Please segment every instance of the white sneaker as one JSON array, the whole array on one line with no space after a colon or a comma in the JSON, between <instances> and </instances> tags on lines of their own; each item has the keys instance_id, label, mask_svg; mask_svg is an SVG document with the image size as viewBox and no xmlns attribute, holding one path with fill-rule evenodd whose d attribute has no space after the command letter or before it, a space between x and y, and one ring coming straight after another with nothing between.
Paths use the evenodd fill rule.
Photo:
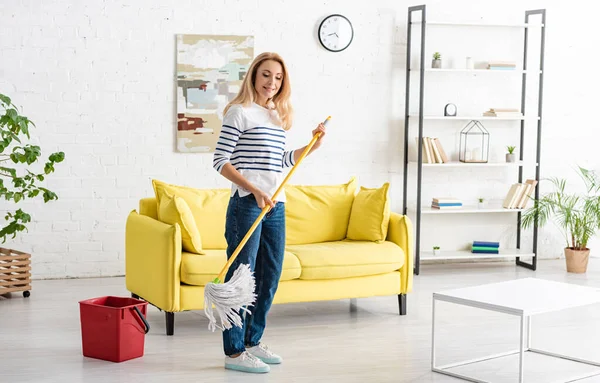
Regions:
<instances>
[{"instance_id":1,"label":"white sneaker","mask_svg":"<svg viewBox=\"0 0 600 383\"><path fill-rule=\"evenodd\" d=\"M245 372L254 373L266 373L270 371L270 367L266 364L256 357L250 354L246 351L245 351L237 357L233 358L228 356L225 357L225 368L227 369Z\"/></svg>"},{"instance_id":2,"label":"white sneaker","mask_svg":"<svg viewBox=\"0 0 600 383\"><path fill-rule=\"evenodd\" d=\"M276 354L269 350L267 346L261 343L258 345L253 347L247 348L247 351L264 362L268 364L279 364L282 362L282 358Z\"/></svg>"}]
</instances>

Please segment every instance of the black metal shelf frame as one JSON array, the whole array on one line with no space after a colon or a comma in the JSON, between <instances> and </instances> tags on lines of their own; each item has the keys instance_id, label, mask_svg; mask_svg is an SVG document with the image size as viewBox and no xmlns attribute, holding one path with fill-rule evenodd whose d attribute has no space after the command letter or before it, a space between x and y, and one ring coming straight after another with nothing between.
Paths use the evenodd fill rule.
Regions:
<instances>
[{"instance_id":1,"label":"black metal shelf frame","mask_svg":"<svg viewBox=\"0 0 600 383\"><path fill-rule=\"evenodd\" d=\"M405 111L404 149L403 214L407 215L408 167L409 118L410 100L412 32L413 24L420 24L421 39L420 43L419 72L419 94L418 133L417 164L417 182L415 236L415 262L414 273L420 275L420 252L422 201L421 200L423 155L422 151L423 129L423 113L425 70L426 16L426 5L408 7L407 33L406 76ZM540 67L538 89L536 163L536 178L538 182L535 188L535 201L539 200L541 157L542 107L546 18L546 9L541 9L525 11L525 18L523 54L523 66L521 100L521 112L525 115L528 37L530 15L541 15ZM536 271L537 266L538 224L536 219L533 226L533 254L532 263L525 262L516 257L516 265ZM520 143L519 160L523 162L524 146L525 119L520 120ZM521 226L522 212L517 212L517 236L516 245L517 249L521 249ZM416 11L421 13L421 22L413 22L413 15ZM523 179L523 166L519 166L518 179L519 184Z\"/></svg>"}]
</instances>

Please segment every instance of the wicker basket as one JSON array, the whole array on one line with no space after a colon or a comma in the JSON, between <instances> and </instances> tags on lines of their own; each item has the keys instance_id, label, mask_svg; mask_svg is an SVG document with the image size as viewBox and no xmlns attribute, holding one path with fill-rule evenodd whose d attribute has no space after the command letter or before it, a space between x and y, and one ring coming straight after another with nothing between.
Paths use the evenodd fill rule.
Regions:
<instances>
[{"instance_id":1,"label":"wicker basket","mask_svg":"<svg viewBox=\"0 0 600 383\"><path fill-rule=\"evenodd\" d=\"M0 247L0 295L2 295L13 292L23 291L23 297L30 297L31 283L31 255L26 253L10 249Z\"/></svg>"}]
</instances>

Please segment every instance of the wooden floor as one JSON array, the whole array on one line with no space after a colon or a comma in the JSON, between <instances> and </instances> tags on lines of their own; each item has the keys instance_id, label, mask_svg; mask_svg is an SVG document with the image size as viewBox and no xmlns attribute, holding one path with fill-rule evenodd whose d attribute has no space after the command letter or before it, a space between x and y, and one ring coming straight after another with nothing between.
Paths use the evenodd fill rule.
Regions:
<instances>
[{"instance_id":1,"label":"wooden floor","mask_svg":"<svg viewBox=\"0 0 600 383\"><path fill-rule=\"evenodd\" d=\"M351 310L350 300L304 304L275 305L271 311L264 342L284 357L284 364L272 367L270 374L252 375L224 370L220 332L209 333L203 311L175 314L175 336L165 336L164 314L151 306L148 313L151 330L146 337L145 356L119 364L82 357L78 300L107 295L129 296L122 278L34 281L30 299L25 299L18 292L7 298L0 297L0 382L204 382L457 382L461 380L430 372L431 338L431 294L435 291L531 276L589 286L600 286L600 259L591 259L587 275L566 274L564 261L540 261L536 273L509 263L424 265L420 276L415 276L414 291L408 296L408 316L398 316L397 297L382 297L358 300ZM519 325L515 317L441 303L438 307L438 357L441 364L515 349L518 345ZM533 346L600 362L600 306L541 316L533 321ZM576 363L533 355L525 361L526 382L562 382L573 376L595 369ZM518 372L518 359L508 358L464 367L459 370L495 382L515 382ZM579 381L585 383L600 382L598 376Z\"/></svg>"}]
</instances>

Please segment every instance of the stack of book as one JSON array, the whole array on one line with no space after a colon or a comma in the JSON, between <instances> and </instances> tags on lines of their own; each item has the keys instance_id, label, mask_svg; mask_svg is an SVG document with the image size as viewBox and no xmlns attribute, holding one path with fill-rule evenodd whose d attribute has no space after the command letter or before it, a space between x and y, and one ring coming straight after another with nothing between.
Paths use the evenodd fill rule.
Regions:
<instances>
[{"instance_id":1,"label":"stack of book","mask_svg":"<svg viewBox=\"0 0 600 383\"><path fill-rule=\"evenodd\" d=\"M512 185L503 202L503 207L509 209L523 209L526 207L529 200L537 184L536 180L529 179L524 183L517 183Z\"/></svg>"},{"instance_id":2,"label":"stack of book","mask_svg":"<svg viewBox=\"0 0 600 383\"><path fill-rule=\"evenodd\" d=\"M437 138L423 137L423 141L422 158L423 163L445 163L450 162L445 152L439 139ZM417 144L418 146L418 137L416 137Z\"/></svg>"},{"instance_id":3,"label":"stack of book","mask_svg":"<svg viewBox=\"0 0 600 383\"><path fill-rule=\"evenodd\" d=\"M432 201L431 207L435 209L445 210L448 209L458 209L462 208L463 205L461 200L453 198L433 198Z\"/></svg>"},{"instance_id":4,"label":"stack of book","mask_svg":"<svg viewBox=\"0 0 600 383\"><path fill-rule=\"evenodd\" d=\"M488 62L488 66L487 68L491 70L512 70L516 69L516 63L511 61L507 62L508 61L490 61Z\"/></svg>"},{"instance_id":5,"label":"stack of book","mask_svg":"<svg viewBox=\"0 0 600 383\"><path fill-rule=\"evenodd\" d=\"M499 254L499 242L474 241L472 245L471 253L488 254Z\"/></svg>"},{"instance_id":6,"label":"stack of book","mask_svg":"<svg viewBox=\"0 0 600 383\"><path fill-rule=\"evenodd\" d=\"M483 113L483 116L498 117L522 117L522 112L519 111L519 109L513 108L490 108L489 110Z\"/></svg>"}]
</instances>

